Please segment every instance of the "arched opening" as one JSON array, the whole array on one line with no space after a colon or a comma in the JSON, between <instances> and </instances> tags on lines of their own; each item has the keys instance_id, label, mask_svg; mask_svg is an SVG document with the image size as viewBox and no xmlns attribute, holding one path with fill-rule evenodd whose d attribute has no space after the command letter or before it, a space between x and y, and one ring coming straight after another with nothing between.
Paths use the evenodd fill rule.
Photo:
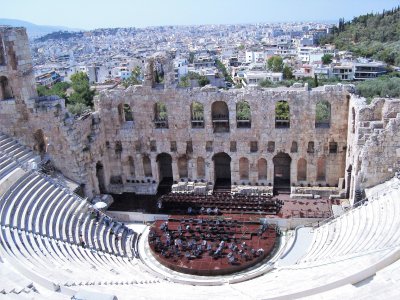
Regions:
<instances>
[{"instance_id":1,"label":"arched opening","mask_svg":"<svg viewBox=\"0 0 400 300\"><path fill-rule=\"evenodd\" d=\"M204 158L200 157L198 157L197 160L197 177L200 178L204 178L205 176L205 162Z\"/></svg>"},{"instance_id":2,"label":"arched opening","mask_svg":"<svg viewBox=\"0 0 400 300\"><path fill-rule=\"evenodd\" d=\"M286 190L290 188L290 175L291 161L291 157L286 153L280 152L282 153L277 154L273 159L274 169L274 189L277 190Z\"/></svg>"},{"instance_id":3,"label":"arched opening","mask_svg":"<svg viewBox=\"0 0 400 300\"><path fill-rule=\"evenodd\" d=\"M130 105L126 104L124 104L123 108L124 114L124 118L126 122L133 121L133 115Z\"/></svg>"},{"instance_id":4,"label":"arched opening","mask_svg":"<svg viewBox=\"0 0 400 300\"><path fill-rule=\"evenodd\" d=\"M204 128L204 105L196 101L191 104L191 116L192 128Z\"/></svg>"},{"instance_id":5,"label":"arched opening","mask_svg":"<svg viewBox=\"0 0 400 300\"><path fill-rule=\"evenodd\" d=\"M351 181L352 173L352 166L351 163L347 169L347 176L345 184L346 182L346 198L350 198Z\"/></svg>"},{"instance_id":6,"label":"arched opening","mask_svg":"<svg viewBox=\"0 0 400 300\"><path fill-rule=\"evenodd\" d=\"M103 164L99 161L96 164L96 175L98 182L98 187L101 194L102 194L106 193L105 182L105 177Z\"/></svg>"},{"instance_id":7,"label":"arched opening","mask_svg":"<svg viewBox=\"0 0 400 300\"><path fill-rule=\"evenodd\" d=\"M183 156L178 158L178 168L179 178L188 178L188 160L186 156Z\"/></svg>"},{"instance_id":8,"label":"arched opening","mask_svg":"<svg viewBox=\"0 0 400 300\"><path fill-rule=\"evenodd\" d=\"M267 178L267 162L264 158L260 158L258 161L257 167L258 169L258 180L266 180Z\"/></svg>"},{"instance_id":9,"label":"arched opening","mask_svg":"<svg viewBox=\"0 0 400 300\"><path fill-rule=\"evenodd\" d=\"M236 104L236 114L237 128L251 128L251 115L250 106L248 102L245 101L241 101Z\"/></svg>"},{"instance_id":10,"label":"arched opening","mask_svg":"<svg viewBox=\"0 0 400 300\"><path fill-rule=\"evenodd\" d=\"M166 104L162 102L156 102L154 106L154 123L156 128L168 128L168 116Z\"/></svg>"},{"instance_id":11,"label":"arched opening","mask_svg":"<svg viewBox=\"0 0 400 300\"><path fill-rule=\"evenodd\" d=\"M307 162L304 158L300 158L298 161L297 166L297 181L307 181Z\"/></svg>"},{"instance_id":12,"label":"arched opening","mask_svg":"<svg viewBox=\"0 0 400 300\"><path fill-rule=\"evenodd\" d=\"M134 160L132 156L129 156L128 158L128 162L129 174L127 174L131 177L135 177L135 169Z\"/></svg>"},{"instance_id":13,"label":"arched opening","mask_svg":"<svg viewBox=\"0 0 400 300\"><path fill-rule=\"evenodd\" d=\"M171 155L167 153L161 153L157 155L156 160L158 164L159 179L158 194L165 194L171 191L171 187L173 183L172 159Z\"/></svg>"},{"instance_id":14,"label":"arched opening","mask_svg":"<svg viewBox=\"0 0 400 300\"><path fill-rule=\"evenodd\" d=\"M172 185L173 176L172 167L172 158L170 154L166 153L160 153L162 154L158 154L156 160L158 164L159 178L160 183L164 181L167 182L171 182Z\"/></svg>"},{"instance_id":15,"label":"arched opening","mask_svg":"<svg viewBox=\"0 0 400 300\"><path fill-rule=\"evenodd\" d=\"M290 151L292 153L297 153L298 151L298 143L296 141L292 141L292 143Z\"/></svg>"},{"instance_id":16,"label":"arched opening","mask_svg":"<svg viewBox=\"0 0 400 300\"><path fill-rule=\"evenodd\" d=\"M320 157L317 162L317 181L325 181L326 179L326 161L324 157Z\"/></svg>"},{"instance_id":17,"label":"arched opening","mask_svg":"<svg viewBox=\"0 0 400 300\"><path fill-rule=\"evenodd\" d=\"M356 116L354 107L352 107L352 133L355 133L355 118Z\"/></svg>"},{"instance_id":18,"label":"arched opening","mask_svg":"<svg viewBox=\"0 0 400 300\"><path fill-rule=\"evenodd\" d=\"M289 105L287 101L279 101L276 103L275 110L275 128L290 128L290 110Z\"/></svg>"},{"instance_id":19,"label":"arched opening","mask_svg":"<svg viewBox=\"0 0 400 300\"><path fill-rule=\"evenodd\" d=\"M11 87L7 78L8 77L2 76L0 76L0 100L4 100L11 99L14 97L13 94Z\"/></svg>"},{"instance_id":20,"label":"arched opening","mask_svg":"<svg viewBox=\"0 0 400 300\"><path fill-rule=\"evenodd\" d=\"M217 101L212 104L211 110L213 125L214 132L229 132L230 128L229 127L229 112L228 107L226 103L222 101Z\"/></svg>"},{"instance_id":21,"label":"arched opening","mask_svg":"<svg viewBox=\"0 0 400 300\"><path fill-rule=\"evenodd\" d=\"M47 151L47 146L46 137L45 137L43 132L42 129L38 129L34 134L34 139L35 145L34 143L33 149L36 151L43 157L43 156Z\"/></svg>"},{"instance_id":22,"label":"arched opening","mask_svg":"<svg viewBox=\"0 0 400 300\"><path fill-rule=\"evenodd\" d=\"M239 161L239 172L240 180L248 180L249 178L249 161L247 158L241 157Z\"/></svg>"},{"instance_id":23,"label":"arched opening","mask_svg":"<svg viewBox=\"0 0 400 300\"><path fill-rule=\"evenodd\" d=\"M331 117L331 106L329 102L327 101L319 101L316 103L315 122L315 128L328 128L330 127Z\"/></svg>"},{"instance_id":24,"label":"arched opening","mask_svg":"<svg viewBox=\"0 0 400 300\"><path fill-rule=\"evenodd\" d=\"M146 155L144 156L143 157L143 164L144 176L147 177L152 177L152 171L151 162L150 158Z\"/></svg>"},{"instance_id":25,"label":"arched opening","mask_svg":"<svg viewBox=\"0 0 400 300\"><path fill-rule=\"evenodd\" d=\"M231 161L231 157L227 154L225 152L221 152L216 154L213 156L214 165L215 181L215 186L229 186L230 188L231 182L231 167L230 165Z\"/></svg>"}]
</instances>

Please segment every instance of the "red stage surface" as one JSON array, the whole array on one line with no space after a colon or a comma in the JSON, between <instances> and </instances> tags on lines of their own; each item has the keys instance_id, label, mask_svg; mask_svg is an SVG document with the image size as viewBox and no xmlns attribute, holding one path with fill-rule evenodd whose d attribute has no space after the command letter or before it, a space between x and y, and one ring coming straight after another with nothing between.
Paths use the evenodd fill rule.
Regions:
<instances>
[{"instance_id":1,"label":"red stage surface","mask_svg":"<svg viewBox=\"0 0 400 300\"><path fill-rule=\"evenodd\" d=\"M158 221L151 227L149 235L149 243L153 254L160 263L169 268L184 273L207 276L228 274L240 271L254 265L268 257L274 248L277 234L274 226L251 221L245 216L218 216L212 217L203 215L195 216L171 216L167 224L163 221Z\"/></svg>"}]
</instances>

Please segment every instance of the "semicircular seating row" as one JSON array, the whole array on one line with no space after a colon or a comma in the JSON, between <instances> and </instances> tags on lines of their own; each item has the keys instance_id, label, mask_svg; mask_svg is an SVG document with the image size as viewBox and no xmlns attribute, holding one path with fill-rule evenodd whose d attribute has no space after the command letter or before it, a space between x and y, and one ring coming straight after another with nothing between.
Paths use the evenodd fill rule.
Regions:
<instances>
[{"instance_id":1,"label":"semicircular seating row","mask_svg":"<svg viewBox=\"0 0 400 300\"><path fill-rule=\"evenodd\" d=\"M18 270L26 273L27 277L42 278L50 279L49 286L53 287L96 284L130 284L158 282L153 276L148 276L137 258L137 233L103 213L96 210L86 200L82 199L43 174L35 171L27 171L0 197L0 247L2 256L15 265ZM4 178L14 170L20 167L23 161L14 160L10 151L15 151L2 145L14 144L23 147L11 139L2 137L0 149L7 152L0 152L1 170Z\"/></svg>"},{"instance_id":2,"label":"semicircular seating row","mask_svg":"<svg viewBox=\"0 0 400 300\"><path fill-rule=\"evenodd\" d=\"M15 139L11 138L6 135L0 133L0 181L2 179L13 171L27 163L32 160L35 160L36 155L28 148L18 143Z\"/></svg>"}]
</instances>

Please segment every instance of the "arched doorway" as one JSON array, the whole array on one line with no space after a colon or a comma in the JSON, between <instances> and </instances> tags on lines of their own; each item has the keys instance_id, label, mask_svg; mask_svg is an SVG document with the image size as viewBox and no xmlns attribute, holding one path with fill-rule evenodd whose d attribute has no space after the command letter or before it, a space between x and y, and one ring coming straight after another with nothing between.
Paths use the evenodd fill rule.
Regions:
<instances>
[{"instance_id":1,"label":"arched doorway","mask_svg":"<svg viewBox=\"0 0 400 300\"><path fill-rule=\"evenodd\" d=\"M39 129L35 131L34 136L34 143L33 149L38 152L41 157L43 158L44 155L47 151L46 142L46 138L42 130L40 129Z\"/></svg>"},{"instance_id":2,"label":"arched doorway","mask_svg":"<svg viewBox=\"0 0 400 300\"><path fill-rule=\"evenodd\" d=\"M215 186L223 186L228 187L228 185L230 189L231 181L231 169L230 165L231 161L231 157L227 154L223 152L222 152L215 154L213 157L214 164Z\"/></svg>"},{"instance_id":3,"label":"arched doorway","mask_svg":"<svg viewBox=\"0 0 400 300\"><path fill-rule=\"evenodd\" d=\"M290 189L290 177L291 157L286 153L279 153L273 158L274 170L274 189L279 191L280 190L285 190Z\"/></svg>"},{"instance_id":4,"label":"arched doorway","mask_svg":"<svg viewBox=\"0 0 400 300\"><path fill-rule=\"evenodd\" d=\"M102 194L106 193L105 184L104 169L103 165L99 160L96 165L96 175L98 182L98 187L101 194Z\"/></svg>"},{"instance_id":5,"label":"arched doorway","mask_svg":"<svg viewBox=\"0 0 400 300\"><path fill-rule=\"evenodd\" d=\"M160 193L164 193L169 192L173 183L172 161L172 158L170 154L164 153L158 154L156 160L158 164L159 178L159 185L158 192Z\"/></svg>"}]
</instances>

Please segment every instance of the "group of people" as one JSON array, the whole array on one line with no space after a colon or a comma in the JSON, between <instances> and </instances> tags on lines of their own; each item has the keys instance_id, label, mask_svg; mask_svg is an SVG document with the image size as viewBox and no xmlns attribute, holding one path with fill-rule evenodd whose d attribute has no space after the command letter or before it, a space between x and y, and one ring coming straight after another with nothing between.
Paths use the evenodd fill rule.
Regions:
<instances>
[{"instance_id":1,"label":"group of people","mask_svg":"<svg viewBox=\"0 0 400 300\"><path fill-rule=\"evenodd\" d=\"M152 228L149 234L149 242L153 249L163 257L167 259L179 259L183 257L189 260L201 258L206 254L214 259L219 259L226 258L229 264L234 265L253 260L253 259L264 255L264 251L262 248L256 249L247 245L245 241L237 239L234 235L222 240L216 240L210 237L213 230L209 227L206 232L201 232L201 228L192 224L179 225L176 230L170 230L168 221L161 223L158 229ZM261 234L267 230L268 226L266 223L260 229Z\"/></svg>"}]
</instances>

